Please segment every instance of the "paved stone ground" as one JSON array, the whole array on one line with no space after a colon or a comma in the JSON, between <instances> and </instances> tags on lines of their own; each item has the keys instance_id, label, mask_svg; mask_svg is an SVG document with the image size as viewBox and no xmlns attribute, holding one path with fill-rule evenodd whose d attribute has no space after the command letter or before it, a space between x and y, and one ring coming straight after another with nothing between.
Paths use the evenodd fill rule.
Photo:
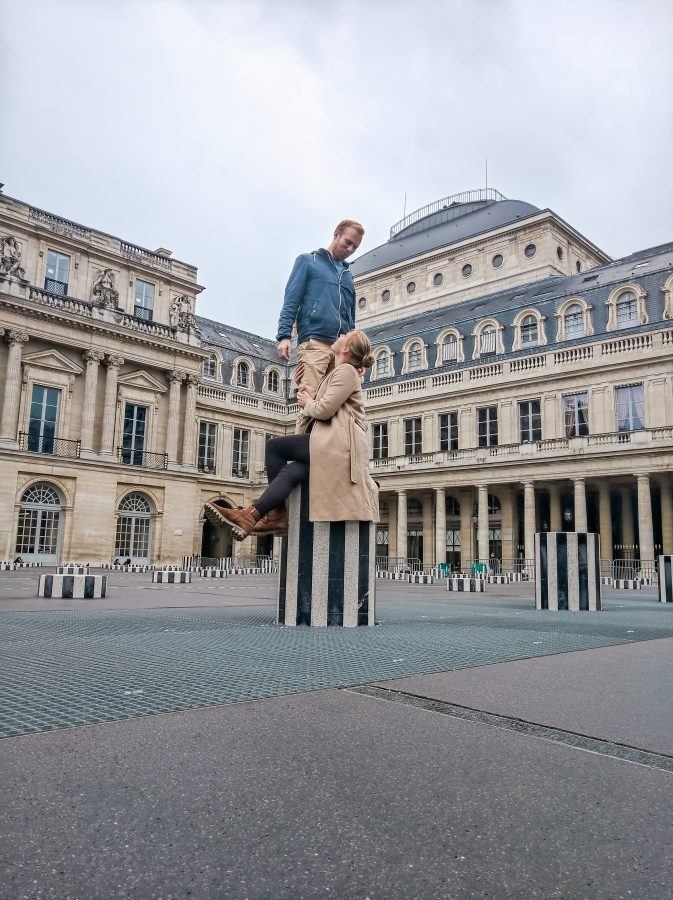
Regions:
<instances>
[{"instance_id":1,"label":"paved stone ground","mask_svg":"<svg viewBox=\"0 0 673 900\"><path fill-rule=\"evenodd\" d=\"M273 625L274 576L250 576L180 587L152 586L147 575L110 574L111 596L101 601L36 600L36 572L0 575L0 665L3 679L0 751L7 792L2 828L7 859L1 898L158 898L433 897L673 898L673 609L657 603L653 593L607 591L604 613L539 613L533 609L531 585L510 585L467 600L435 587L378 583L378 628L351 630L284 629Z\"/></svg>"}]
</instances>

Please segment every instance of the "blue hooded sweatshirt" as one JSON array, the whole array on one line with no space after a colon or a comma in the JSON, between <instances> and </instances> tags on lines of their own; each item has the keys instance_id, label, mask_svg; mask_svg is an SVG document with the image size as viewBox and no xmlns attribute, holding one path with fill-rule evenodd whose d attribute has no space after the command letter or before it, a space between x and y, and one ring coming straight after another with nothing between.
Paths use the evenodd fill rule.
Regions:
<instances>
[{"instance_id":1,"label":"blue hooded sweatshirt","mask_svg":"<svg viewBox=\"0 0 673 900\"><path fill-rule=\"evenodd\" d=\"M284 300L279 319L277 341L291 338L293 324L296 320L299 345L311 338L333 343L338 336L353 330L355 323L355 285L347 263L336 264L327 250L322 248L316 251L300 255L295 262L286 287Z\"/></svg>"}]
</instances>

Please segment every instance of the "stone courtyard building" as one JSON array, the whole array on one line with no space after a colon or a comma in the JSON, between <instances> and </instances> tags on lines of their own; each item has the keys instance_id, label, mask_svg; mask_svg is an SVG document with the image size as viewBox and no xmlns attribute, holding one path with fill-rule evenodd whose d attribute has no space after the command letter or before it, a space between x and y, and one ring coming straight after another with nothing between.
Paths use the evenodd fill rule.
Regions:
<instances>
[{"instance_id":1,"label":"stone courtyard building","mask_svg":"<svg viewBox=\"0 0 673 900\"><path fill-rule=\"evenodd\" d=\"M372 473L381 486L381 519L377 532L379 556L414 558L426 566L445 561L462 568L478 558L506 568L527 565L536 530L592 530L600 533L603 560L637 559L646 565L660 552L673 553L673 244L614 260L551 211L503 197L495 191L476 191L444 199L411 214L392 228L390 240L354 261L359 323L374 338L376 361L364 384L372 430ZM162 248L151 251L0 194L0 556L52 563L65 560L173 563L187 553L215 557L274 553L273 539L236 544L218 516L217 505L247 505L264 485L264 445L269 436L294 431L294 414L288 368L277 363L275 342L196 315L197 271Z\"/></svg>"}]
</instances>

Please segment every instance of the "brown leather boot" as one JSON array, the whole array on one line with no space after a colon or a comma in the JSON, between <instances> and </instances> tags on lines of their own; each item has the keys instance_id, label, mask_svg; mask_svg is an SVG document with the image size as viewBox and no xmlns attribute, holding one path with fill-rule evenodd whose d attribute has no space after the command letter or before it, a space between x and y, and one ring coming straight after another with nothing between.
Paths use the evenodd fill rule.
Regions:
<instances>
[{"instance_id":1,"label":"brown leather boot","mask_svg":"<svg viewBox=\"0 0 673 900\"><path fill-rule=\"evenodd\" d=\"M286 508L284 507L272 510L259 520L255 526L252 533L256 535L274 533L287 533L288 529L288 514Z\"/></svg>"},{"instance_id":2,"label":"brown leather boot","mask_svg":"<svg viewBox=\"0 0 673 900\"><path fill-rule=\"evenodd\" d=\"M233 535L237 540L242 541L252 532L260 518L260 514L253 505L240 509L220 509L222 516L231 524Z\"/></svg>"}]
</instances>

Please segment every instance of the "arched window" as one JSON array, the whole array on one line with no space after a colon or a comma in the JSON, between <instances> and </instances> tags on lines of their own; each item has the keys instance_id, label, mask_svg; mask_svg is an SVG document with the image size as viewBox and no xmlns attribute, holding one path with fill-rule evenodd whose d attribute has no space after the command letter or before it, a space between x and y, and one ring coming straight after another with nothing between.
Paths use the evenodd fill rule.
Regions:
<instances>
[{"instance_id":1,"label":"arched window","mask_svg":"<svg viewBox=\"0 0 673 900\"><path fill-rule=\"evenodd\" d=\"M248 365L244 362L239 362L236 371L236 385L239 387L246 388L250 386L250 374Z\"/></svg>"},{"instance_id":2,"label":"arched window","mask_svg":"<svg viewBox=\"0 0 673 900\"><path fill-rule=\"evenodd\" d=\"M527 346L539 344L538 322L537 318L532 315L528 315L521 321L521 346Z\"/></svg>"},{"instance_id":3,"label":"arched window","mask_svg":"<svg viewBox=\"0 0 673 900\"><path fill-rule=\"evenodd\" d=\"M570 339L573 338L585 336L584 314L582 308L579 304L572 304L566 309L564 317L565 336Z\"/></svg>"},{"instance_id":4,"label":"arched window","mask_svg":"<svg viewBox=\"0 0 673 900\"><path fill-rule=\"evenodd\" d=\"M378 378L388 377L390 367L389 362L389 355L387 351L382 351L376 356L375 369L375 377Z\"/></svg>"},{"instance_id":5,"label":"arched window","mask_svg":"<svg viewBox=\"0 0 673 900\"><path fill-rule=\"evenodd\" d=\"M419 342L415 342L408 348L408 371L410 372L419 370L423 367L422 362L422 346Z\"/></svg>"},{"instance_id":6,"label":"arched window","mask_svg":"<svg viewBox=\"0 0 673 900\"><path fill-rule=\"evenodd\" d=\"M271 369L273 370L269 370L267 380L267 388L269 392L274 393L278 393L279 389L279 380L278 371Z\"/></svg>"},{"instance_id":7,"label":"arched window","mask_svg":"<svg viewBox=\"0 0 673 900\"><path fill-rule=\"evenodd\" d=\"M203 360L203 368L202 373L204 377L214 378L216 376L217 366L216 360L213 356Z\"/></svg>"},{"instance_id":8,"label":"arched window","mask_svg":"<svg viewBox=\"0 0 673 900\"><path fill-rule=\"evenodd\" d=\"M124 497L120 502L117 513L117 523L114 556L123 562L130 559L132 563L148 563L150 556L151 507L145 495L139 492L132 492Z\"/></svg>"},{"instance_id":9,"label":"arched window","mask_svg":"<svg viewBox=\"0 0 673 900\"><path fill-rule=\"evenodd\" d=\"M488 324L483 328L480 335L479 348L480 355L496 354L496 328L492 325Z\"/></svg>"},{"instance_id":10,"label":"arched window","mask_svg":"<svg viewBox=\"0 0 673 900\"><path fill-rule=\"evenodd\" d=\"M457 361L458 355L458 342L455 334L448 334L442 344L442 362L447 363Z\"/></svg>"},{"instance_id":11,"label":"arched window","mask_svg":"<svg viewBox=\"0 0 673 900\"><path fill-rule=\"evenodd\" d=\"M616 321L618 329L629 328L638 324L638 306L637 299L634 293L630 291L625 291L617 298L616 307Z\"/></svg>"},{"instance_id":12,"label":"arched window","mask_svg":"<svg viewBox=\"0 0 673 900\"><path fill-rule=\"evenodd\" d=\"M61 499L57 490L47 482L38 482L27 489L22 496L17 530L16 553L25 561L32 561L53 564L57 563L61 512Z\"/></svg>"}]
</instances>

